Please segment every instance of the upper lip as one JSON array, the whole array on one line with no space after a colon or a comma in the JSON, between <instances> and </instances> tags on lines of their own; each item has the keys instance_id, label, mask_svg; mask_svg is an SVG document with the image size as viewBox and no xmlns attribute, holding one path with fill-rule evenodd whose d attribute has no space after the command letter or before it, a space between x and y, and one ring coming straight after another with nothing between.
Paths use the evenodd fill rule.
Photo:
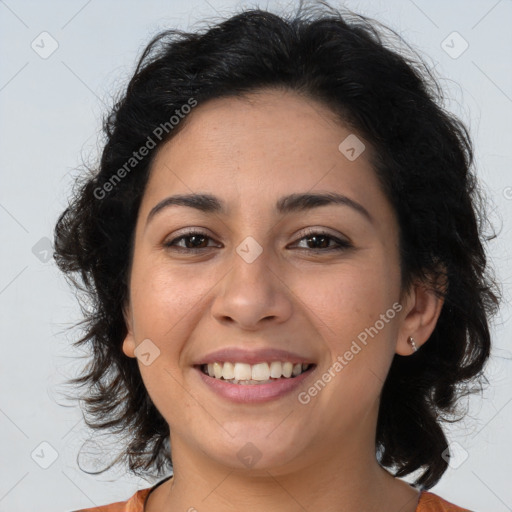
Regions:
<instances>
[{"instance_id":1,"label":"upper lip","mask_svg":"<svg viewBox=\"0 0 512 512\"><path fill-rule=\"evenodd\" d=\"M262 362L270 362L275 361L297 363L305 363L312 364L312 358L288 351L272 348L255 349L251 350L234 347L232 348L226 347L210 353L197 359L194 365L199 365L208 364L216 362L237 362L251 364L256 364Z\"/></svg>"}]
</instances>

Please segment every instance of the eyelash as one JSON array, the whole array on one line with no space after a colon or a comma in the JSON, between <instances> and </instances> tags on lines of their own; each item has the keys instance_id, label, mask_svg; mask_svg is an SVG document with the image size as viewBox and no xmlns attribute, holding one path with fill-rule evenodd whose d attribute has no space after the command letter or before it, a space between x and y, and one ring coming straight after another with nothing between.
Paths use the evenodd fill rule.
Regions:
<instances>
[{"instance_id":1,"label":"eyelash","mask_svg":"<svg viewBox=\"0 0 512 512\"><path fill-rule=\"evenodd\" d=\"M321 249L302 248L302 250L313 252L329 252L346 250L353 247L353 246L350 242L336 238L328 233L321 230L319 231L311 231L305 234L298 240L300 241L318 236L326 237L338 244L338 246ZM195 230L191 230L168 242L164 242L164 247L173 250L196 253L203 251L210 247L200 248L188 248L173 245L178 241L195 236L203 237L212 240L206 233Z\"/></svg>"}]
</instances>

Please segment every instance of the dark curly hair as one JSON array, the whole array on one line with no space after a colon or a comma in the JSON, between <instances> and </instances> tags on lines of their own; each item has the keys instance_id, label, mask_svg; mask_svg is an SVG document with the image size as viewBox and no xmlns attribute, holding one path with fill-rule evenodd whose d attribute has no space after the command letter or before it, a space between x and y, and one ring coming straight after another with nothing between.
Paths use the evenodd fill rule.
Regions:
<instances>
[{"instance_id":1,"label":"dark curly hair","mask_svg":"<svg viewBox=\"0 0 512 512\"><path fill-rule=\"evenodd\" d=\"M497 235L484 235L486 218L484 197L473 172L473 147L466 127L443 107L443 91L422 58L402 41L396 33L363 16L337 10L323 2L307 7L301 4L295 14L282 16L258 9L247 10L193 33L170 29L157 35L144 50L129 84L104 121L105 143L98 167L78 177L74 196L55 224L55 261L77 289L84 317L84 334L74 345L89 344L93 357L80 376L69 381L73 386L86 387L84 416L89 427L128 437L126 445L109 468L123 460L132 473L142 476L173 470L168 444L169 426L152 402L144 386L136 359L125 357L121 347L127 331L122 309L128 298L134 228L153 159L160 147L182 129L190 118L184 105L202 104L213 98L232 97L269 88L293 91L326 105L342 122L370 143L374 150L373 165L381 185L398 218L402 291L420 278L445 300L433 334L417 353L407 357L395 355L382 391L376 435L376 452L380 464L401 477L423 469L413 485L427 490L437 483L447 467L448 443L440 422L457 420L460 398L483 388L485 364L490 354L489 318L498 311L501 296L487 263L483 244ZM141 147L149 148L143 158L137 153ZM179 115L179 124L169 121Z\"/></svg>"}]
</instances>

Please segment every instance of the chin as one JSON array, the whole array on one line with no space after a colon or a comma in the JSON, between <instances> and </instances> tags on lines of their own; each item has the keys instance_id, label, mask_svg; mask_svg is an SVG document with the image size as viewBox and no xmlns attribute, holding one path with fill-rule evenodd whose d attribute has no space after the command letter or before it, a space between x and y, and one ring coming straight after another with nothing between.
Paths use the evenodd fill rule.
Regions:
<instances>
[{"instance_id":1,"label":"chin","mask_svg":"<svg viewBox=\"0 0 512 512\"><path fill-rule=\"evenodd\" d=\"M268 476L268 472L274 473L296 464L297 457L304 456L304 448L298 439L291 438L286 431L279 435L269 429L258 429L252 424L249 432L245 431L243 435L234 436L226 442L222 451L210 452L210 456L221 464L234 470L251 471L257 475L259 471L263 471L262 476ZM217 449L221 447L220 443L216 445Z\"/></svg>"}]
</instances>

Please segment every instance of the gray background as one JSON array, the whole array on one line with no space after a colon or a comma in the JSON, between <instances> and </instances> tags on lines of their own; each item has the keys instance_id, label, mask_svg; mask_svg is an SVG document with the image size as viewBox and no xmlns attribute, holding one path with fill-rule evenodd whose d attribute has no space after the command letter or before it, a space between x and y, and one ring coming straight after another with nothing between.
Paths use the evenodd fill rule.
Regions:
<instances>
[{"instance_id":1,"label":"gray background","mask_svg":"<svg viewBox=\"0 0 512 512\"><path fill-rule=\"evenodd\" d=\"M68 329L81 317L73 295L51 259L50 239L57 216L64 209L73 180L73 169L96 158L101 117L111 97L133 72L135 60L150 37L167 26L189 27L202 18L214 20L244 6L279 8L278 2L192 1L32 1L0 0L0 124L0 233L0 301L2 352L0 359L0 512L28 511L51 512L70 510L123 500L152 483L127 476L120 470L92 476L80 471L75 460L82 441L88 437L78 406L64 399L62 383L84 363L71 345L79 331ZM368 0L344 2L347 7L376 18L395 29L424 54L437 73L448 95L447 106L467 123L475 141L478 173L491 200L491 219L501 235L489 245L490 259L504 288L505 303L493 326L494 350L487 374L491 385L482 398L471 398L468 418L448 431L456 454L453 465L433 491L455 503L482 512L512 511L511 464L512 395L510 294L512 239L512 141L510 124L512 109L512 0L445 1L408 0L388 2ZM48 56L53 44L59 47Z\"/></svg>"}]
</instances>

